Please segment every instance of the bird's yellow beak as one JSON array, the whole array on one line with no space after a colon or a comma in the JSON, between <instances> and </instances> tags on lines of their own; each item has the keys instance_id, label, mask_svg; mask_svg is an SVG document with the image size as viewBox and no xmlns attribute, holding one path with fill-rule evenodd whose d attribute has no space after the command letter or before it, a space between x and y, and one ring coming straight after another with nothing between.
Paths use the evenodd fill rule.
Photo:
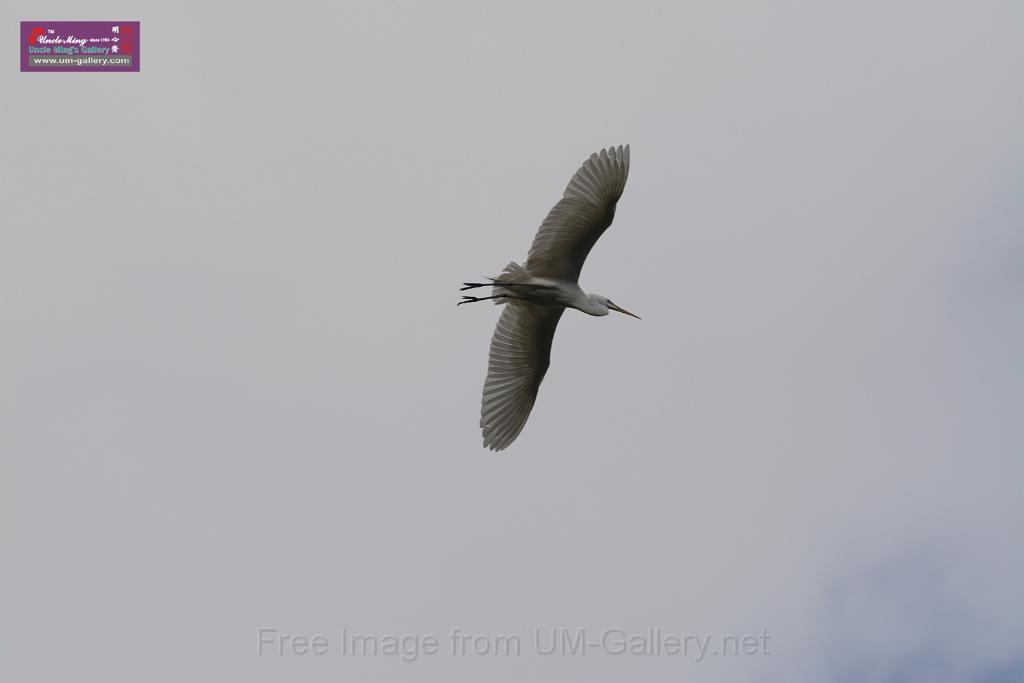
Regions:
<instances>
[{"instance_id":1,"label":"bird's yellow beak","mask_svg":"<svg viewBox=\"0 0 1024 683\"><path fill-rule=\"evenodd\" d=\"M642 319L641 317L613 303L609 302L607 306L611 309L635 318L638 319Z\"/></svg>"}]
</instances>

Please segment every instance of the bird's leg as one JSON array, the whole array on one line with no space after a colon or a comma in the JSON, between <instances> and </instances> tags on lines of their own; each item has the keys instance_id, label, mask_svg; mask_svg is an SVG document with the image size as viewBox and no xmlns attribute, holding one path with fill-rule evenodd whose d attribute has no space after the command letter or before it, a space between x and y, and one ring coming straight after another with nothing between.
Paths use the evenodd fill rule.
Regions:
<instances>
[{"instance_id":1,"label":"bird's leg","mask_svg":"<svg viewBox=\"0 0 1024 683\"><path fill-rule=\"evenodd\" d=\"M533 283L522 283L506 282L495 280L490 281L492 282L483 283L464 282L459 291L463 291L481 287L494 286L513 287L517 286L524 287L539 287L540 285Z\"/></svg>"},{"instance_id":2,"label":"bird's leg","mask_svg":"<svg viewBox=\"0 0 1024 683\"><path fill-rule=\"evenodd\" d=\"M494 299L510 299L527 300L521 297L517 297L506 295L498 295L483 297L478 297L463 295L463 300L456 304L459 305Z\"/></svg>"}]
</instances>

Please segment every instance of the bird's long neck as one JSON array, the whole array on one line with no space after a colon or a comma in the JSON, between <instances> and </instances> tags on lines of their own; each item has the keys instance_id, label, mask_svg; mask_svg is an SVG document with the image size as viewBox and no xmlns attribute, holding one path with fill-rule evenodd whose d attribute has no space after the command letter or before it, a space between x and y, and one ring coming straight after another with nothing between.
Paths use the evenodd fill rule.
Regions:
<instances>
[{"instance_id":1,"label":"bird's long neck","mask_svg":"<svg viewBox=\"0 0 1024 683\"><path fill-rule=\"evenodd\" d=\"M580 305L576 307L583 312L593 316L604 316L608 315L608 309L601 301L599 296L594 294L584 294L581 298Z\"/></svg>"}]
</instances>

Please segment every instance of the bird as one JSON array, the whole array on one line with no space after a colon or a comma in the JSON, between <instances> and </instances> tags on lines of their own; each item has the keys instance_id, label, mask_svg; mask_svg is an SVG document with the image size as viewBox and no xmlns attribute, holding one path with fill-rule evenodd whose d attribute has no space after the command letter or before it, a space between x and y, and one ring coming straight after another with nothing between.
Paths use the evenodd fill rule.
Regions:
<instances>
[{"instance_id":1,"label":"bird","mask_svg":"<svg viewBox=\"0 0 1024 683\"><path fill-rule=\"evenodd\" d=\"M566 308L572 308L592 316L606 316L612 311L641 319L604 296L583 292L578 282L584 262L598 239L611 224L628 176L630 155L629 145L606 148L591 155L571 178L561 198L548 213L535 236L524 266L511 261L497 278L486 278L489 282L464 282L461 291L492 286L491 296L464 295L458 305L489 300L504 307L490 343L488 369L483 391L480 422L484 447L494 451L504 450L519 436L534 406L540 385L549 367L552 342L557 325Z\"/></svg>"}]
</instances>

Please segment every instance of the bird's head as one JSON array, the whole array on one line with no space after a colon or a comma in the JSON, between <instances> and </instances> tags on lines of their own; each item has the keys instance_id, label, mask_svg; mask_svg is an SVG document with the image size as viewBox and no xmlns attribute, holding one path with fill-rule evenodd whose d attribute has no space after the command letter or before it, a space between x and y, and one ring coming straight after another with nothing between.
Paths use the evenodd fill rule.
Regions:
<instances>
[{"instance_id":1,"label":"bird's head","mask_svg":"<svg viewBox=\"0 0 1024 683\"><path fill-rule=\"evenodd\" d=\"M617 305L608 298L601 295L593 294L588 296L592 303L596 304L598 309L597 315L607 315L609 311L616 311L638 319L643 319L637 315Z\"/></svg>"}]
</instances>

